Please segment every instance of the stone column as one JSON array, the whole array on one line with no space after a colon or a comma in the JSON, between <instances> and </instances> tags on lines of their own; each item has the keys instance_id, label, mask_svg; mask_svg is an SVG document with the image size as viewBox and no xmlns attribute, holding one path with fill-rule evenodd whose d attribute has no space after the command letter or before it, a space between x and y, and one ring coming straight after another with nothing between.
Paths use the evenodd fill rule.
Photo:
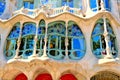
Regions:
<instances>
[{"instance_id":1,"label":"stone column","mask_svg":"<svg viewBox=\"0 0 120 80\"><path fill-rule=\"evenodd\" d=\"M100 6L102 11L106 10L105 9L104 3L106 3L102 0L101 1Z\"/></svg>"},{"instance_id":2,"label":"stone column","mask_svg":"<svg viewBox=\"0 0 120 80\"><path fill-rule=\"evenodd\" d=\"M48 30L47 32L48 28L48 23L46 23L46 27L45 34L44 43L45 41L44 47L43 54L41 58L43 60L49 59L46 52L47 50L47 34Z\"/></svg>"},{"instance_id":3,"label":"stone column","mask_svg":"<svg viewBox=\"0 0 120 80\"><path fill-rule=\"evenodd\" d=\"M36 33L34 39L34 44L33 55L32 53L31 57L37 57L36 50L36 46L37 42L38 38L37 40L38 32L39 22L37 22L36 25Z\"/></svg>"},{"instance_id":4,"label":"stone column","mask_svg":"<svg viewBox=\"0 0 120 80\"><path fill-rule=\"evenodd\" d=\"M65 43L65 59L66 59L70 58L68 56L68 29L67 31L68 25L68 21L66 21L65 24L66 30Z\"/></svg>"},{"instance_id":5,"label":"stone column","mask_svg":"<svg viewBox=\"0 0 120 80\"><path fill-rule=\"evenodd\" d=\"M104 35L103 33L106 45L106 54L104 58L111 59L112 58L111 53L111 51L109 45L109 38L110 38L108 34L106 22L106 18L107 17L103 16L104 26Z\"/></svg>"},{"instance_id":6,"label":"stone column","mask_svg":"<svg viewBox=\"0 0 120 80\"><path fill-rule=\"evenodd\" d=\"M20 22L20 31L19 36L17 41L17 45L16 54L14 58L15 59L19 59L20 58L19 54L19 50L21 42L22 32L22 30L23 22Z\"/></svg>"}]
</instances>

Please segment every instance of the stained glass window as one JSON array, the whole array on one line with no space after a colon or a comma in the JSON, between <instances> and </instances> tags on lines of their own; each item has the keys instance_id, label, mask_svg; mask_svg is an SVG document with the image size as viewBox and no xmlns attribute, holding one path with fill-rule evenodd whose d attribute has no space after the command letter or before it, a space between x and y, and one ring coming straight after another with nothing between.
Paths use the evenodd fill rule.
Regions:
<instances>
[{"instance_id":1,"label":"stained glass window","mask_svg":"<svg viewBox=\"0 0 120 80\"><path fill-rule=\"evenodd\" d=\"M20 48L20 53L18 54L22 55L23 58L29 58L27 57L33 54L34 41L34 37L36 33L36 25L33 23L25 23L22 30L22 36Z\"/></svg>"},{"instance_id":2,"label":"stained glass window","mask_svg":"<svg viewBox=\"0 0 120 80\"><path fill-rule=\"evenodd\" d=\"M104 26L103 19L99 19L96 24L93 30L92 35L92 42L93 46L92 47L94 55L98 58L103 58L105 54L106 55L107 54L106 49L106 43L104 33ZM116 38L113 31L111 26L108 20L107 19L106 27L107 25L107 30L109 37L109 44L108 42L109 46L109 47L111 51L111 55L112 53L113 57L116 57L117 55L117 49L115 43L116 45Z\"/></svg>"},{"instance_id":3,"label":"stained glass window","mask_svg":"<svg viewBox=\"0 0 120 80\"><path fill-rule=\"evenodd\" d=\"M36 80L53 80L51 75L47 73L41 73L43 74L39 74L35 79Z\"/></svg>"},{"instance_id":4,"label":"stained glass window","mask_svg":"<svg viewBox=\"0 0 120 80\"><path fill-rule=\"evenodd\" d=\"M36 53L40 56L43 54L44 44L45 44L44 40L45 34L45 21L43 20L41 20L39 24L38 31L38 36L37 45L37 49Z\"/></svg>"},{"instance_id":5,"label":"stained glass window","mask_svg":"<svg viewBox=\"0 0 120 80\"><path fill-rule=\"evenodd\" d=\"M47 48L48 56L50 56L52 58L56 59L60 59L64 58L65 52L65 30L66 32L65 23L63 22L52 22L54 23L50 23L48 29L48 44Z\"/></svg>"},{"instance_id":6,"label":"stained glass window","mask_svg":"<svg viewBox=\"0 0 120 80\"><path fill-rule=\"evenodd\" d=\"M85 42L84 36L80 29L78 25L71 21L67 24L69 25L68 28L68 39L69 43L68 48L69 53L68 54L70 59L77 60L77 59L81 59L85 54L85 45L86 47Z\"/></svg>"},{"instance_id":7,"label":"stained glass window","mask_svg":"<svg viewBox=\"0 0 120 80\"><path fill-rule=\"evenodd\" d=\"M2 15L3 11L4 13L6 2L5 4L5 0L0 0L0 15Z\"/></svg>"},{"instance_id":8,"label":"stained glass window","mask_svg":"<svg viewBox=\"0 0 120 80\"><path fill-rule=\"evenodd\" d=\"M5 53L6 58L9 59L13 58L15 55L17 47L17 42L20 32L20 25L21 24L17 23L13 26L13 28L7 38L6 48Z\"/></svg>"}]
</instances>

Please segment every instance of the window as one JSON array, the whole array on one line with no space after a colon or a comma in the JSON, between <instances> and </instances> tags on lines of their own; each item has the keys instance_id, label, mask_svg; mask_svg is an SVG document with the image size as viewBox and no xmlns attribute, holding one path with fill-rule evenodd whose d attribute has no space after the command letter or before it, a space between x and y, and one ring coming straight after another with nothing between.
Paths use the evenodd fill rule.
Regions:
<instances>
[{"instance_id":1,"label":"window","mask_svg":"<svg viewBox=\"0 0 120 80\"><path fill-rule=\"evenodd\" d=\"M111 0L104 0L104 5L106 10L111 11Z\"/></svg>"},{"instance_id":2,"label":"window","mask_svg":"<svg viewBox=\"0 0 120 80\"><path fill-rule=\"evenodd\" d=\"M54 23L50 23L48 29L48 47L47 45L48 56L55 59L60 59L64 58L65 52L65 30L66 32L65 23L63 22L52 22Z\"/></svg>"},{"instance_id":3,"label":"window","mask_svg":"<svg viewBox=\"0 0 120 80\"><path fill-rule=\"evenodd\" d=\"M70 7L73 7L73 0L62 0L62 6L65 6L66 5Z\"/></svg>"},{"instance_id":4,"label":"window","mask_svg":"<svg viewBox=\"0 0 120 80\"><path fill-rule=\"evenodd\" d=\"M101 8L101 0L90 0L90 6L93 11L97 11L101 10L102 6ZM103 0L104 4L104 8L109 11L111 10L111 4L110 0Z\"/></svg>"},{"instance_id":5,"label":"window","mask_svg":"<svg viewBox=\"0 0 120 80\"><path fill-rule=\"evenodd\" d=\"M5 0L0 0L0 15L2 15L3 11L4 13L6 2L5 4Z\"/></svg>"},{"instance_id":6,"label":"window","mask_svg":"<svg viewBox=\"0 0 120 80\"><path fill-rule=\"evenodd\" d=\"M69 41L68 45L68 49L69 53L68 54L70 59L75 59L73 60L81 59L85 54L85 40L83 34L80 29L78 25L72 21L71 20L68 24L68 43Z\"/></svg>"},{"instance_id":7,"label":"window","mask_svg":"<svg viewBox=\"0 0 120 80\"><path fill-rule=\"evenodd\" d=\"M96 0L90 0L90 6L93 11L97 11L97 7Z\"/></svg>"},{"instance_id":8,"label":"window","mask_svg":"<svg viewBox=\"0 0 120 80\"><path fill-rule=\"evenodd\" d=\"M36 54L39 54L37 55L42 56L45 42L44 43L45 31L45 21L43 20L41 20L39 24L38 31L38 36L37 45L37 49Z\"/></svg>"},{"instance_id":9,"label":"window","mask_svg":"<svg viewBox=\"0 0 120 80\"><path fill-rule=\"evenodd\" d=\"M34 37L36 33L36 25L33 23L25 23L22 30L22 36L20 48L19 51L20 49L19 55L22 55L22 58L28 58L29 55L30 57L33 53L34 45Z\"/></svg>"},{"instance_id":10,"label":"window","mask_svg":"<svg viewBox=\"0 0 120 80\"><path fill-rule=\"evenodd\" d=\"M31 1L27 0L29 1L24 1L24 8L33 9L34 9L34 0L29 0Z\"/></svg>"},{"instance_id":11,"label":"window","mask_svg":"<svg viewBox=\"0 0 120 80\"><path fill-rule=\"evenodd\" d=\"M106 43L104 33L105 28L104 30L104 24L103 19L99 19L96 24L93 30L92 35L92 42L93 46L92 47L94 55L98 58L102 58L107 54L106 49L106 44L107 44L108 44L110 49L111 51L111 53L110 53L114 58L117 57L117 51L116 42L116 38L113 31L111 26L108 20L106 20L106 26L108 34L107 37L108 35L109 39L108 43L107 43Z\"/></svg>"},{"instance_id":12,"label":"window","mask_svg":"<svg viewBox=\"0 0 120 80\"><path fill-rule=\"evenodd\" d=\"M20 23L16 23L13 27L13 28L8 36L6 40L8 40L6 42L5 55L7 59L10 59L14 57L16 52L17 46L17 41L19 36L20 30Z\"/></svg>"}]
</instances>

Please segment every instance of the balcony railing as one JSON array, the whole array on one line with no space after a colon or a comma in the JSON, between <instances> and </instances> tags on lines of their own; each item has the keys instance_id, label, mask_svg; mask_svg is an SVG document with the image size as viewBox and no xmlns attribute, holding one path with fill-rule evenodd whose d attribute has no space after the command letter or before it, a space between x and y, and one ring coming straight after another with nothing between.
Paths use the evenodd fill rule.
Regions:
<instances>
[{"instance_id":1,"label":"balcony railing","mask_svg":"<svg viewBox=\"0 0 120 80\"><path fill-rule=\"evenodd\" d=\"M13 12L12 16L13 14L13 16L19 14L24 14L32 17L36 17L40 12L41 14L41 12L46 14L51 17L51 16L55 16L63 13L66 12L76 15L81 16L83 15L82 10L81 10L77 8L71 8L67 6L63 6L58 8L49 8L45 6L42 7L37 9L31 10L32 9L21 8L21 9L14 12Z\"/></svg>"}]
</instances>

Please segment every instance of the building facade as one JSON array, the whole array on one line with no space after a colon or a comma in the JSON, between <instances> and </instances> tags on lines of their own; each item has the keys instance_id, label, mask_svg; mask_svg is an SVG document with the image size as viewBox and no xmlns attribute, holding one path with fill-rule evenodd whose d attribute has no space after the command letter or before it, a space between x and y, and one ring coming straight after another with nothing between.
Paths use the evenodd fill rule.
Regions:
<instances>
[{"instance_id":1,"label":"building facade","mask_svg":"<svg viewBox=\"0 0 120 80\"><path fill-rule=\"evenodd\" d=\"M120 18L120 0L0 0L0 80L120 80L120 49L120 22L119 24Z\"/></svg>"}]
</instances>

